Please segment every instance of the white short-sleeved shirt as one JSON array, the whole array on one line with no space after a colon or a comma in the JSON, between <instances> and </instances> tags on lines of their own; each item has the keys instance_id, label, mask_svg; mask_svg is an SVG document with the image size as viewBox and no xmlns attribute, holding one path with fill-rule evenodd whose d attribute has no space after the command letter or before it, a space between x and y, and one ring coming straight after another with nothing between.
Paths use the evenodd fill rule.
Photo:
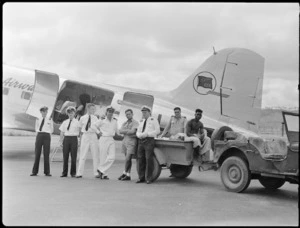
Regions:
<instances>
[{"instance_id":1,"label":"white short-sleeved shirt","mask_svg":"<svg viewBox=\"0 0 300 228\"><path fill-rule=\"evenodd\" d=\"M41 117L36 120L35 128L36 132L40 132L48 133L52 134L53 132L53 123L52 119L48 118L50 117L45 117L44 124L41 130L41 131L39 129L41 125L43 118L44 117Z\"/></svg>"},{"instance_id":2,"label":"white short-sleeved shirt","mask_svg":"<svg viewBox=\"0 0 300 228\"><path fill-rule=\"evenodd\" d=\"M153 118L154 117L149 117L147 120L144 132L142 132L143 127L145 120L146 119L142 119L139 124L137 132L137 136L138 138L145 137L151 137L156 138L157 136L160 132L160 127L157 119Z\"/></svg>"},{"instance_id":3,"label":"white short-sleeved shirt","mask_svg":"<svg viewBox=\"0 0 300 228\"><path fill-rule=\"evenodd\" d=\"M70 122L70 119L65 120L61 125L59 129L60 131L64 132L64 136L78 136L80 132L80 125L78 120L74 118L73 117L69 130L67 130L68 126Z\"/></svg>"}]
</instances>

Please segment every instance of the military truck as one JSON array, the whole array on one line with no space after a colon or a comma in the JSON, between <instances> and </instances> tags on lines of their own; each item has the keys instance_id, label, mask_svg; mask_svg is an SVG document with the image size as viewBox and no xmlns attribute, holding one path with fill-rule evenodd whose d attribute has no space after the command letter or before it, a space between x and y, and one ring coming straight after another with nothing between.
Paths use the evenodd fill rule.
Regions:
<instances>
[{"instance_id":1,"label":"military truck","mask_svg":"<svg viewBox=\"0 0 300 228\"><path fill-rule=\"evenodd\" d=\"M194 166L198 166L199 171L212 169L216 170L220 170L221 181L227 190L238 193L246 190L250 183L251 179L258 179L263 186L268 189L278 189L286 182L299 185L299 114L297 113L283 111L283 117L287 138L287 140L280 138L276 138L271 140L267 140L260 137L247 137L240 133L234 132L228 127L223 127L223 129L218 129L218 137L211 135L214 157L212 162L205 161L199 162L193 158L193 153L192 142L156 139L154 153L155 153L154 162L153 181L159 177L162 168L169 168L173 176L177 178L185 178L189 176Z\"/></svg>"}]
</instances>

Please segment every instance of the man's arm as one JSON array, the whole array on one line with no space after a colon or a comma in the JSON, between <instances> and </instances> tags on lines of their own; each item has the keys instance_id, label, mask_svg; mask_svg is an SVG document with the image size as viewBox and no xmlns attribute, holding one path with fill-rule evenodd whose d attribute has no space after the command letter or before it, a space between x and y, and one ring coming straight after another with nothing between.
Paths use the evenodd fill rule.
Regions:
<instances>
[{"instance_id":1,"label":"man's arm","mask_svg":"<svg viewBox=\"0 0 300 228\"><path fill-rule=\"evenodd\" d=\"M164 130L160 136L160 137L164 137L166 134L170 129L172 117L171 118Z\"/></svg>"},{"instance_id":2,"label":"man's arm","mask_svg":"<svg viewBox=\"0 0 300 228\"><path fill-rule=\"evenodd\" d=\"M191 121L188 121L186 125L186 135L189 137L194 135L192 134L191 133Z\"/></svg>"},{"instance_id":3,"label":"man's arm","mask_svg":"<svg viewBox=\"0 0 300 228\"><path fill-rule=\"evenodd\" d=\"M38 132L39 123L39 119L37 117L35 124L35 131Z\"/></svg>"},{"instance_id":4,"label":"man's arm","mask_svg":"<svg viewBox=\"0 0 300 228\"><path fill-rule=\"evenodd\" d=\"M63 145L64 133L62 130L60 133L60 140L59 141L61 147Z\"/></svg>"},{"instance_id":5,"label":"man's arm","mask_svg":"<svg viewBox=\"0 0 300 228\"><path fill-rule=\"evenodd\" d=\"M53 124L53 120L51 118L50 123L50 134L52 134L54 130Z\"/></svg>"},{"instance_id":6,"label":"man's arm","mask_svg":"<svg viewBox=\"0 0 300 228\"><path fill-rule=\"evenodd\" d=\"M154 130L150 132L148 132L148 136L151 137L155 137L153 138L157 137L157 136L160 132L160 127L157 119L154 119L153 122L154 126Z\"/></svg>"},{"instance_id":7,"label":"man's arm","mask_svg":"<svg viewBox=\"0 0 300 228\"><path fill-rule=\"evenodd\" d=\"M121 127L119 131L121 133L119 134L124 134L124 135L128 133L128 130L126 129L124 129L126 122L124 122Z\"/></svg>"}]
</instances>

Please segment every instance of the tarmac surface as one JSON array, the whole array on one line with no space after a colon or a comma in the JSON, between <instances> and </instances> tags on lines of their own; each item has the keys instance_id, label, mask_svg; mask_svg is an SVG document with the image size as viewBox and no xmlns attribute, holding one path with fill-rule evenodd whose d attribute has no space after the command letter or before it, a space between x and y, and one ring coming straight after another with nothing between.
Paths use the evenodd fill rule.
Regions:
<instances>
[{"instance_id":1,"label":"tarmac surface","mask_svg":"<svg viewBox=\"0 0 300 228\"><path fill-rule=\"evenodd\" d=\"M160 177L153 183L149 185L142 183L137 185L136 163L133 159L132 176L132 181L120 181L116 179L122 174L124 167L124 155L120 153L121 142L117 142L116 159L108 173L110 180L100 180L93 177L92 166L91 154L86 162L84 176L80 179L68 177L60 178L62 170L62 162L50 162L52 178L43 175L43 156L41 156L39 175L35 177L30 177L34 159L34 149L35 137L3 136L2 175L2 223L7 226L148 226L259 226L299 226L298 185L287 183L276 191L268 191L256 180L252 180L247 190L241 194L228 192L221 183L219 171L209 171L201 172L195 167L189 177L182 180L174 178L169 178L170 170L162 170ZM51 151L58 142L58 136L52 136ZM54 159L61 159L62 155L58 152Z\"/></svg>"}]
</instances>

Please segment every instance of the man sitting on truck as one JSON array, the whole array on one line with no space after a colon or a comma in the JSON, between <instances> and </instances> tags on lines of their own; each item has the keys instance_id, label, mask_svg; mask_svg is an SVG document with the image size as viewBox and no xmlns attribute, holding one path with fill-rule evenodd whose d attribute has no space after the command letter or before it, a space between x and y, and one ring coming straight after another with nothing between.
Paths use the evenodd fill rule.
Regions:
<instances>
[{"instance_id":1,"label":"man sitting on truck","mask_svg":"<svg viewBox=\"0 0 300 228\"><path fill-rule=\"evenodd\" d=\"M187 120L185 116L181 116L181 111L180 107L176 107L175 106L174 111L175 116L171 116L169 123L167 125L162 133L159 137L160 138L167 136L168 137L169 135L170 139L176 139L176 135L178 135L178 133L185 133L186 126Z\"/></svg>"},{"instance_id":2,"label":"man sitting on truck","mask_svg":"<svg viewBox=\"0 0 300 228\"><path fill-rule=\"evenodd\" d=\"M195 118L188 121L187 125L186 126L186 133L187 137L185 137L185 141L191 141L193 142L194 154L194 158L200 162L205 161L212 160L212 157L211 142L210 138L206 135L206 131L203 124L200 120L202 116L203 111L200 109L196 109L195 112Z\"/></svg>"}]
</instances>

